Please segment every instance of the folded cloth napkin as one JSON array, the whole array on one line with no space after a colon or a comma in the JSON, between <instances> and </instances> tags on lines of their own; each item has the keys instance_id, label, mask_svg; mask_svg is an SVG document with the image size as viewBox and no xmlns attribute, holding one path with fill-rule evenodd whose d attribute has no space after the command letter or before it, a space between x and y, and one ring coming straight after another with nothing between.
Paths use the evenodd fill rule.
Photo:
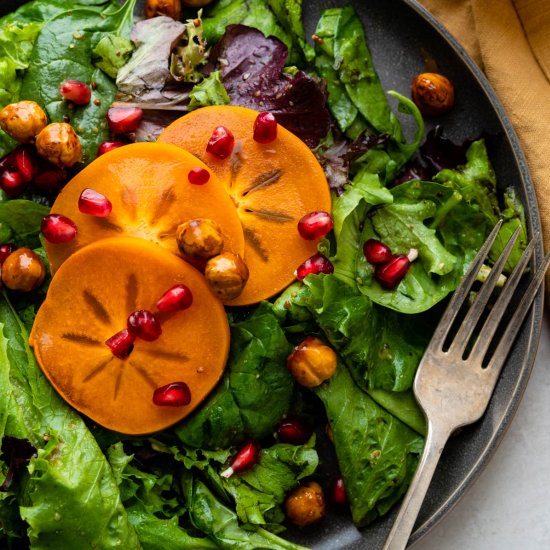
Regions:
<instances>
[{"instance_id":1,"label":"folded cloth napkin","mask_svg":"<svg viewBox=\"0 0 550 550\"><path fill-rule=\"evenodd\" d=\"M420 0L421 4L440 20L468 52L484 72L502 103L518 135L527 159L534 185L540 210L545 250L550 250L550 0ZM546 297L550 299L550 273L546 275Z\"/></svg>"}]
</instances>

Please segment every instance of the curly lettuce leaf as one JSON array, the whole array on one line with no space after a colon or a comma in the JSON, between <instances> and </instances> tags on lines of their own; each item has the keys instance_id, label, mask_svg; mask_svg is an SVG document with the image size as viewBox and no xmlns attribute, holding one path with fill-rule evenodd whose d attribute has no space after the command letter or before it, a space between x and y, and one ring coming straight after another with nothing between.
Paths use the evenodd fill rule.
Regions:
<instances>
[{"instance_id":1,"label":"curly lettuce leaf","mask_svg":"<svg viewBox=\"0 0 550 550\"><path fill-rule=\"evenodd\" d=\"M227 368L220 384L197 413L175 428L176 435L187 445L198 448L214 449L225 448L240 442L247 436L259 441L270 434L289 408L295 383L286 366L286 358L290 351L290 346L275 316L268 307L260 307L256 312L243 321L234 323L231 329L231 348Z\"/></svg>"},{"instance_id":2,"label":"curly lettuce leaf","mask_svg":"<svg viewBox=\"0 0 550 550\"><path fill-rule=\"evenodd\" d=\"M220 79L220 71L214 71L200 83L195 85L189 94L190 99L188 107L189 111L202 107L212 105L224 105L229 103L230 99Z\"/></svg>"},{"instance_id":3,"label":"curly lettuce leaf","mask_svg":"<svg viewBox=\"0 0 550 550\"><path fill-rule=\"evenodd\" d=\"M339 365L334 376L314 390L324 404L332 430L339 467L344 481L354 523L359 526L366 525L387 512L404 494L414 474L424 443L423 438L379 406L365 393L357 387L345 366Z\"/></svg>"},{"instance_id":4,"label":"curly lettuce leaf","mask_svg":"<svg viewBox=\"0 0 550 550\"><path fill-rule=\"evenodd\" d=\"M80 417L73 409L64 403L41 373L27 344L27 333L6 297L2 295L0 299L0 349L3 359L0 363L0 376L4 382L0 385L0 399L4 429L2 434L27 439L37 450L37 456L31 459L28 468L29 478L18 498L21 516L28 524L28 534L32 548L86 548L92 545L104 549L140 548L135 531L129 522L110 466Z\"/></svg>"}]
</instances>

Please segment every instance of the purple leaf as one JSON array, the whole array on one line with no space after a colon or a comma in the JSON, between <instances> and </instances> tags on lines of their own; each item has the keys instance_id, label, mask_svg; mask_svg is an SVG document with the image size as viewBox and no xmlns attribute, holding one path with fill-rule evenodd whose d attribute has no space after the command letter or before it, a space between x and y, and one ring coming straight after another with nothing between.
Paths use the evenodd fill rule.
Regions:
<instances>
[{"instance_id":1,"label":"purple leaf","mask_svg":"<svg viewBox=\"0 0 550 550\"><path fill-rule=\"evenodd\" d=\"M330 123L330 117L326 106L327 94L324 82L299 71L294 74L285 74L283 70L288 53L286 45L273 36L267 37L259 30L243 25L229 25L225 33L210 53L211 67L219 67L222 75L222 81L231 99L231 104L250 108L260 111L269 111L273 113L280 124L298 136L310 147L315 147L328 132Z\"/></svg>"}]
</instances>

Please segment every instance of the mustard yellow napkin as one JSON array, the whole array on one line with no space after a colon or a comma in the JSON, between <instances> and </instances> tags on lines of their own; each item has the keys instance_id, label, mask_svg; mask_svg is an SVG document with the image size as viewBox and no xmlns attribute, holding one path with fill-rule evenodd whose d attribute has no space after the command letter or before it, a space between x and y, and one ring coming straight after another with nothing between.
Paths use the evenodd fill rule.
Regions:
<instances>
[{"instance_id":1,"label":"mustard yellow napkin","mask_svg":"<svg viewBox=\"0 0 550 550\"><path fill-rule=\"evenodd\" d=\"M527 159L537 196L540 211L545 249L550 250L550 0L419 0L423 5L448 28L483 70L504 106L518 135ZM546 296L550 299L550 274L546 276Z\"/></svg>"}]
</instances>

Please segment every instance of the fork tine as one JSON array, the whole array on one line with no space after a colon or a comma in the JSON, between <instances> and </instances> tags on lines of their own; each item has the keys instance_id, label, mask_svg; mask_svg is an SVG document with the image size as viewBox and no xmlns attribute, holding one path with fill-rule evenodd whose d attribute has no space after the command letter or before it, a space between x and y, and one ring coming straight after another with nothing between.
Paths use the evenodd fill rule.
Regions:
<instances>
[{"instance_id":1,"label":"fork tine","mask_svg":"<svg viewBox=\"0 0 550 550\"><path fill-rule=\"evenodd\" d=\"M492 268L490 274L478 293L473 305L471 306L450 346L448 352L462 355L480 318L484 311L506 262L512 251L522 227L518 226L506 245L497 261Z\"/></svg>"},{"instance_id":2,"label":"fork tine","mask_svg":"<svg viewBox=\"0 0 550 550\"><path fill-rule=\"evenodd\" d=\"M483 334L483 338L478 338L468 358L474 363L482 361L501 321L503 315L511 299L529 261L533 253L536 239L532 239L524 251L520 259L509 277L503 289L479 333Z\"/></svg>"},{"instance_id":3,"label":"fork tine","mask_svg":"<svg viewBox=\"0 0 550 550\"><path fill-rule=\"evenodd\" d=\"M491 379L495 383L498 376L508 354L521 327L523 321L530 308L531 305L544 278L546 272L550 264L550 252L545 257L524 294L520 303L508 324L506 329L486 369L487 374Z\"/></svg>"},{"instance_id":4,"label":"fork tine","mask_svg":"<svg viewBox=\"0 0 550 550\"><path fill-rule=\"evenodd\" d=\"M459 286L455 292L438 324L428 348L432 352L435 348L441 348L450 329L453 323L475 280L479 271L487 256L499 232L502 225L502 219L495 226L478 252Z\"/></svg>"}]
</instances>

